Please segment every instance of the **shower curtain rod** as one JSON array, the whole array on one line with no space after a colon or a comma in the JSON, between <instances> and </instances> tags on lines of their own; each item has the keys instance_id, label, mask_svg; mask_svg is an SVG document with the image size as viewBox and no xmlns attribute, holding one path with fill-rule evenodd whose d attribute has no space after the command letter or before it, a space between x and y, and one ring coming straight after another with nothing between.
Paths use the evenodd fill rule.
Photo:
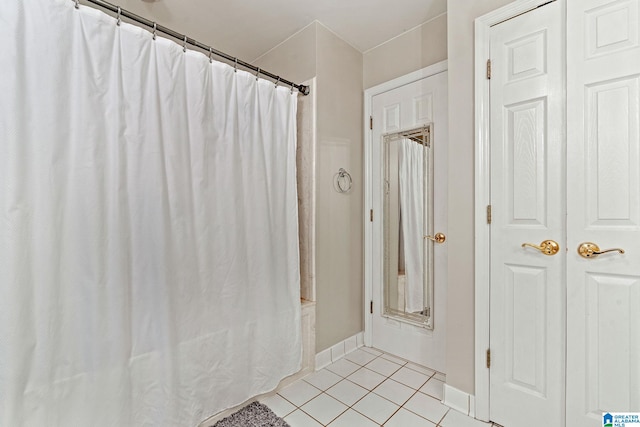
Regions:
<instances>
[{"instance_id":1,"label":"shower curtain rod","mask_svg":"<svg viewBox=\"0 0 640 427\"><path fill-rule=\"evenodd\" d=\"M190 38L175 31L135 14L120 7L102 0L85 0L96 5L117 14L118 19L125 17L154 30L154 32L161 32L185 43L196 47L205 51L211 55L215 55L223 58L233 63L236 69L238 65L256 72L258 76L267 77L274 80L277 84L281 83L284 86L290 86L297 89L302 95L307 95L311 92L309 86L294 83L281 77L239 59L230 55L203 44L192 38ZM73 0L77 9L79 5L79 0Z\"/></svg>"}]
</instances>

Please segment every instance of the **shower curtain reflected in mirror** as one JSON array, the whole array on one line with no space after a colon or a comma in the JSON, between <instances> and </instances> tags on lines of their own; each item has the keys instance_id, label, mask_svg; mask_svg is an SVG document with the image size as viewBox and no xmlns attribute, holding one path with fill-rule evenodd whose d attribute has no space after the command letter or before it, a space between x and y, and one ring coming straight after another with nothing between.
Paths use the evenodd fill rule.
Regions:
<instances>
[{"instance_id":1,"label":"shower curtain reflected in mirror","mask_svg":"<svg viewBox=\"0 0 640 427\"><path fill-rule=\"evenodd\" d=\"M399 220L400 225L399 229L398 268L399 280L404 272L405 304L405 311L409 313L416 313L425 309L424 293L424 256L423 251L424 241L423 237L424 231L424 161L425 153L424 146L405 138L398 141Z\"/></svg>"},{"instance_id":2,"label":"shower curtain reflected in mirror","mask_svg":"<svg viewBox=\"0 0 640 427\"><path fill-rule=\"evenodd\" d=\"M385 208L384 237L385 254L384 315L418 324L428 328L432 327L433 266L432 242L423 237L431 233L433 221L433 207L432 198L433 190L432 169L431 126L415 130L383 136L385 173L384 204Z\"/></svg>"}]
</instances>

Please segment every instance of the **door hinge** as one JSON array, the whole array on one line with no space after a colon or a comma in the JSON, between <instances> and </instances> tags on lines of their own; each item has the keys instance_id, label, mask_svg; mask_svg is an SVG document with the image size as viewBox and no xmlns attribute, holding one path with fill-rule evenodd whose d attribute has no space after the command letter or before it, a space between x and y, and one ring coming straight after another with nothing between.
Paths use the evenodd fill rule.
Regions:
<instances>
[{"instance_id":1,"label":"door hinge","mask_svg":"<svg viewBox=\"0 0 640 427\"><path fill-rule=\"evenodd\" d=\"M370 128L372 131L373 127L373 118L374 117L370 116Z\"/></svg>"},{"instance_id":2,"label":"door hinge","mask_svg":"<svg viewBox=\"0 0 640 427\"><path fill-rule=\"evenodd\" d=\"M487 217L487 224L491 224L492 222L492 207L491 205L487 205L486 211Z\"/></svg>"},{"instance_id":3,"label":"door hinge","mask_svg":"<svg viewBox=\"0 0 640 427\"><path fill-rule=\"evenodd\" d=\"M489 369L491 365L491 356L490 349L487 349L486 352L486 367Z\"/></svg>"},{"instance_id":4,"label":"door hinge","mask_svg":"<svg viewBox=\"0 0 640 427\"><path fill-rule=\"evenodd\" d=\"M370 222L373 222L374 218L374 212L372 208L370 211Z\"/></svg>"},{"instance_id":5,"label":"door hinge","mask_svg":"<svg viewBox=\"0 0 640 427\"><path fill-rule=\"evenodd\" d=\"M491 79L491 61L492 60L488 59L486 65L486 73L487 79Z\"/></svg>"},{"instance_id":6,"label":"door hinge","mask_svg":"<svg viewBox=\"0 0 640 427\"><path fill-rule=\"evenodd\" d=\"M370 313L373 314L373 301L370 301Z\"/></svg>"}]
</instances>

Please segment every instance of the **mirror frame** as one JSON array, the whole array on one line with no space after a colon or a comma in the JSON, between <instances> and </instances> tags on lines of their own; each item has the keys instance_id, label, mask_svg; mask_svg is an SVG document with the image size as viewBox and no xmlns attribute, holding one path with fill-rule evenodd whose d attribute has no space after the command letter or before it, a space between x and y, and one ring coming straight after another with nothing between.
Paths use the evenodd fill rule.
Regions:
<instances>
[{"instance_id":1,"label":"mirror frame","mask_svg":"<svg viewBox=\"0 0 640 427\"><path fill-rule=\"evenodd\" d=\"M381 137L383 158L383 186L382 184L384 217L383 230L383 293L382 297L383 303L382 316L431 330L434 328L434 311L433 307L434 285L434 259L433 242L425 237L433 234L434 224L433 198L434 188L433 182L434 158L432 137L433 133L433 123L429 123L422 126L403 131L383 134ZM423 239L423 256L424 276L426 281L424 301L425 309L423 314L409 313L391 307L389 295L389 274L397 274L398 268L392 269L391 264L389 243L390 229L390 204L389 200L390 186L389 178L390 160L390 143L402 139L409 139L426 147L423 169L423 177L426 181L424 209L424 217L427 223L423 225L424 234Z\"/></svg>"}]
</instances>

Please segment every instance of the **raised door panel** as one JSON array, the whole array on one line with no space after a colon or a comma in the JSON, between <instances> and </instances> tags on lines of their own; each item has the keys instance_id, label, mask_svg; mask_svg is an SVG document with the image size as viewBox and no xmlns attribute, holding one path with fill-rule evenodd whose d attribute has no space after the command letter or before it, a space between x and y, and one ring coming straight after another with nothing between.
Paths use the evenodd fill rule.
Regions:
<instances>
[{"instance_id":1,"label":"raised door panel","mask_svg":"<svg viewBox=\"0 0 640 427\"><path fill-rule=\"evenodd\" d=\"M637 411L640 397L640 309L640 276L588 273L585 278L585 287L587 299L585 317L587 336L584 349L585 363L590 373L585 388L587 405L586 412L597 419L603 412L612 412Z\"/></svg>"},{"instance_id":2,"label":"raised door panel","mask_svg":"<svg viewBox=\"0 0 640 427\"><path fill-rule=\"evenodd\" d=\"M640 82L639 75L625 78L591 84L586 86L585 94L585 120L587 128L585 142L586 169L585 195L588 228L607 228L611 227L634 228L640 225L640 161L640 151L637 143L640 133L638 117Z\"/></svg>"},{"instance_id":3,"label":"raised door panel","mask_svg":"<svg viewBox=\"0 0 640 427\"><path fill-rule=\"evenodd\" d=\"M383 125L384 133L389 133L394 132L400 130L401 126L400 118L401 108L400 103L392 103L383 107Z\"/></svg>"},{"instance_id":4,"label":"raised door panel","mask_svg":"<svg viewBox=\"0 0 640 427\"><path fill-rule=\"evenodd\" d=\"M524 226L547 227L547 174L545 156L546 150L547 118L546 97L540 99L530 100L512 105L505 106L506 130L505 163L504 167L506 188L505 206L508 210L507 219L510 226Z\"/></svg>"},{"instance_id":5,"label":"raised door panel","mask_svg":"<svg viewBox=\"0 0 640 427\"><path fill-rule=\"evenodd\" d=\"M416 125L431 123L434 121L433 108L433 99L434 95L433 92L429 92L413 98L413 123Z\"/></svg>"},{"instance_id":6,"label":"raised door panel","mask_svg":"<svg viewBox=\"0 0 640 427\"><path fill-rule=\"evenodd\" d=\"M511 388L538 398L546 398L547 369L546 365L547 357L547 299L549 282L546 268L527 265L505 265L504 276L505 287L504 292L505 301L502 319L505 326L504 330L505 352L505 383Z\"/></svg>"},{"instance_id":7,"label":"raised door panel","mask_svg":"<svg viewBox=\"0 0 640 427\"><path fill-rule=\"evenodd\" d=\"M591 59L634 48L639 47L639 13L637 0L623 0L621 1L592 2L584 12L586 41L584 45L585 57Z\"/></svg>"}]
</instances>

